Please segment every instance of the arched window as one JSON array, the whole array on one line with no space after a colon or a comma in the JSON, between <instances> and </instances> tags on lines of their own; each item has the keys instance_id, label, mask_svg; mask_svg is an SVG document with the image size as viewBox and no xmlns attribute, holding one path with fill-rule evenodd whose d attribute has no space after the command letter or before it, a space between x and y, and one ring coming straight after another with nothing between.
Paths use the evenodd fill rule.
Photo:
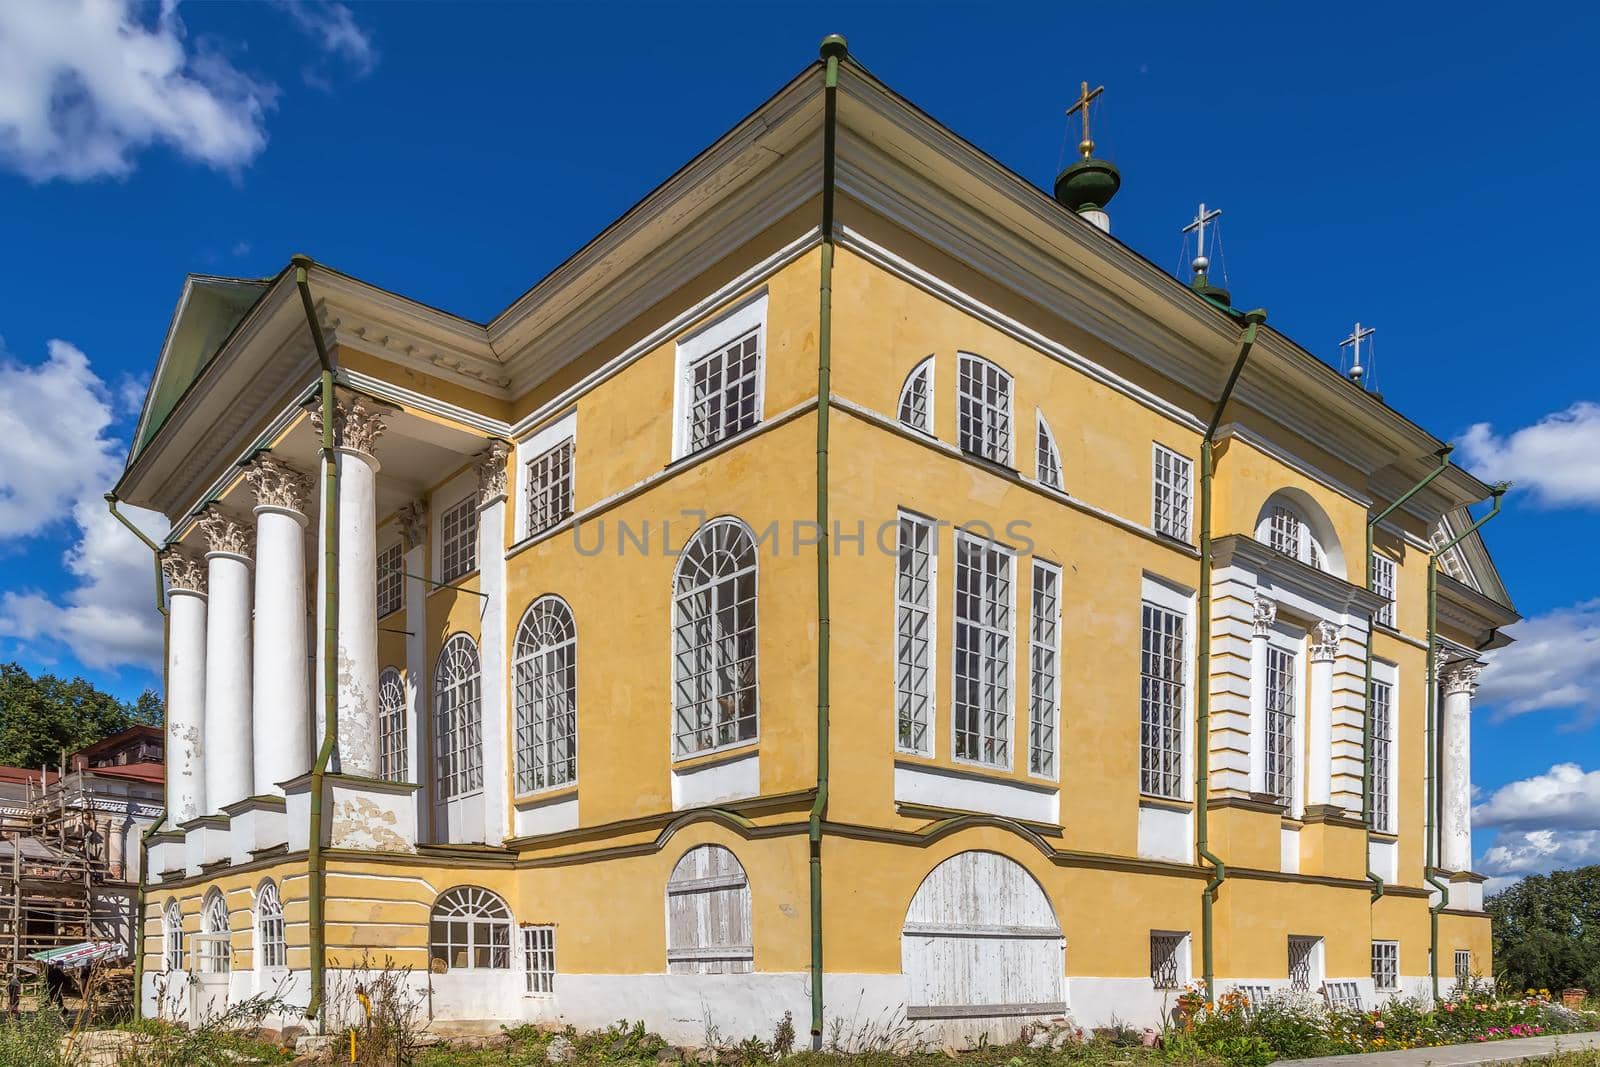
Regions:
<instances>
[{"instance_id":1,"label":"arched window","mask_svg":"<svg viewBox=\"0 0 1600 1067\"><path fill-rule=\"evenodd\" d=\"M205 895L202 911L202 933L206 935L221 935L205 937L201 942L202 970L212 973L228 973L231 968L230 920L226 902L221 892L214 888Z\"/></svg>"},{"instance_id":2,"label":"arched window","mask_svg":"<svg viewBox=\"0 0 1600 1067\"><path fill-rule=\"evenodd\" d=\"M928 434L932 434L933 387L934 357L929 356L919 363L908 375L901 389L898 406L898 421L906 427Z\"/></svg>"},{"instance_id":3,"label":"arched window","mask_svg":"<svg viewBox=\"0 0 1600 1067\"><path fill-rule=\"evenodd\" d=\"M1063 488L1061 462L1059 452L1051 430L1044 416L1040 412L1037 416L1036 453L1036 479L1043 485L1058 490Z\"/></svg>"},{"instance_id":4,"label":"arched window","mask_svg":"<svg viewBox=\"0 0 1600 1067\"><path fill-rule=\"evenodd\" d=\"M749 886L745 871L732 852L718 845L703 845L690 849L677 863L667 884L667 957L669 974L716 974L749 973L754 969Z\"/></svg>"},{"instance_id":5,"label":"arched window","mask_svg":"<svg viewBox=\"0 0 1600 1067\"><path fill-rule=\"evenodd\" d=\"M961 352L958 363L958 444L962 451L1007 466L1012 464L1012 380L1003 370L984 358Z\"/></svg>"},{"instance_id":6,"label":"arched window","mask_svg":"<svg viewBox=\"0 0 1600 1067\"><path fill-rule=\"evenodd\" d=\"M1258 518L1256 533L1257 539L1276 551L1321 570L1344 578L1344 558L1332 525L1323 511L1309 495L1297 489L1284 489L1274 494L1264 505Z\"/></svg>"},{"instance_id":7,"label":"arched window","mask_svg":"<svg viewBox=\"0 0 1600 1067\"><path fill-rule=\"evenodd\" d=\"M685 546L676 571L673 602L674 756L680 758L754 740L758 736L757 647L757 577L755 541L748 527L738 519L722 518L703 526Z\"/></svg>"},{"instance_id":8,"label":"arched window","mask_svg":"<svg viewBox=\"0 0 1600 1067\"><path fill-rule=\"evenodd\" d=\"M407 779L407 736L405 688L400 672L395 667L387 667L380 674L378 682L379 690L378 716L380 751L380 775L387 780L401 782Z\"/></svg>"},{"instance_id":9,"label":"arched window","mask_svg":"<svg viewBox=\"0 0 1600 1067\"><path fill-rule=\"evenodd\" d=\"M435 668L434 732L435 748L435 779L440 801L476 793L483 787L483 763L479 656L474 642L464 634L455 634L446 643Z\"/></svg>"},{"instance_id":10,"label":"arched window","mask_svg":"<svg viewBox=\"0 0 1600 1067\"><path fill-rule=\"evenodd\" d=\"M488 890L474 886L459 886L447 890L438 897L430 917L430 958L450 970L510 969L512 913L502 899Z\"/></svg>"},{"instance_id":11,"label":"arched window","mask_svg":"<svg viewBox=\"0 0 1600 1067\"><path fill-rule=\"evenodd\" d=\"M515 789L520 794L576 782L576 630L570 607L558 596L543 596L531 604L520 625L515 639L513 665L515 728Z\"/></svg>"},{"instance_id":12,"label":"arched window","mask_svg":"<svg viewBox=\"0 0 1600 1067\"><path fill-rule=\"evenodd\" d=\"M256 969L281 968L286 967L286 951L284 917L278 891L272 881L268 880L262 883L257 892L256 903Z\"/></svg>"},{"instance_id":13,"label":"arched window","mask_svg":"<svg viewBox=\"0 0 1600 1067\"><path fill-rule=\"evenodd\" d=\"M170 900L166 906L164 916L164 966L166 971L173 972L184 969L183 951L184 953L181 911L177 900Z\"/></svg>"}]
</instances>

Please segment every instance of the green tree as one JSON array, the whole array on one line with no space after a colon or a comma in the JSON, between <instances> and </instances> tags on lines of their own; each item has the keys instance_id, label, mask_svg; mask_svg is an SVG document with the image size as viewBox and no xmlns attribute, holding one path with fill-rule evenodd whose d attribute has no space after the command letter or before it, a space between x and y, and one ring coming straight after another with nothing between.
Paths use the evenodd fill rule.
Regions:
<instances>
[{"instance_id":1,"label":"green tree","mask_svg":"<svg viewBox=\"0 0 1600 1067\"><path fill-rule=\"evenodd\" d=\"M1492 919L1494 957L1496 973L1511 989L1549 989L1555 992L1574 986L1600 992L1600 864L1571 870L1530 876L1489 898L1485 906Z\"/></svg>"},{"instance_id":2,"label":"green tree","mask_svg":"<svg viewBox=\"0 0 1600 1067\"><path fill-rule=\"evenodd\" d=\"M160 724L163 717L162 701L149 689L132 704L100 690L81 677L69 680L48 674L35 677L15 662L0 664L0 764L25 767L56 766L63 750L72 752L136 723Z\"/></svg>"}]
</instances>

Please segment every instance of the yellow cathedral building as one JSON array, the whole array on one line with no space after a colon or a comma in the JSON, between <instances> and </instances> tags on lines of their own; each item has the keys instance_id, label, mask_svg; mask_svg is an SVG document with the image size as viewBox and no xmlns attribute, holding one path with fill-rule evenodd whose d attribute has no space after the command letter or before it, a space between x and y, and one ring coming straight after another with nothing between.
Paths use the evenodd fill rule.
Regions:
<instances>
[{"instance_id":1,"label":"yellow cathedral building","mask_svg":"<svg viewBox=\"0 0 1600 1067\"><path fill-rule=\"evenodd\" d=\"M1480 876L1470 871L1470 710L1481 654L1516 617L1477 531L1503 492L1450 464L1446 444L1208 284L1176 280L1111 236L1108 203L1120 179L1090 143L1047 194L893 93L829 37L818 60L488 323L474 323L299 256L268 280L191 276L183 287L114 501L155 509L172 521L158 557L167 588L167 815L147 840L140 988L145 1010L191 1019L267 991L327 1026L351 1013L347 980L364 962L391 961L439 1021L600 1024L636 1017L673 1041L769 1033L786 1011L814 1032L886 1019L935 1040L1001 1039L1042 1018L1158 1025L1185 987L1258 996L1294 989L1339 1005L1435 994L1492 966Z\"/></svg>"}]
</instances>

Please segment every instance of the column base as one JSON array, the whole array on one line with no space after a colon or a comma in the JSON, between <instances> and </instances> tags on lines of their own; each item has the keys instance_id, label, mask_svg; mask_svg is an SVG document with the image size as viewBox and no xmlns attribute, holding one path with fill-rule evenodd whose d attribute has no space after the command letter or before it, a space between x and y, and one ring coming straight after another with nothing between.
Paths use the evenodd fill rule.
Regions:
<instances>
[{"instance_id":1,"label":"column base","mask_svg":"<svg viewBox=\"0 0 1600 1067\"><path fill-rule=\"evenodd\" d=\"M286 798L275 796L256 796L246 798L222 808L230 821L230 859L233 864L238 865L250 862L256 852L287 843Z\"/></svg>"},{"instance_id":2,"label":"column base","mask_svg":"<svg viewBox=\"0 0 1600 1067\"><path fill-rule=\"evenodd\" d=\"M416 852L417 796L420 785L331 773L323 776L321 843L323 847L394 853ZM290 852L308 849L310 837L309 820L312 777L308 774L282 783L286 796L287 842Z\"/></svg>"},{"instance_id":3,"label":"column base","mask_svg":"<svg viewBox=\"0 0 1600 1067\"><path fill-rule=\"evenodd\" d=\"M152 881L158 880L163 881L181 878L185 873L187 862L185 847L186 834L178 828L167 828L152 834L148 837L145 867Z\"/></svg>"},{"instance_id":4,"label":"column base","mask_svg":"<svg viewBox=\"0 0 1600 1067\"><path fill-rule=\"evenodd\" d=\"M213 813L179 824L185 835L185 871L192 876L202 873L202 867L229 860L231 856L229 822L228 816Z\"/></svg>"}]
</instances>

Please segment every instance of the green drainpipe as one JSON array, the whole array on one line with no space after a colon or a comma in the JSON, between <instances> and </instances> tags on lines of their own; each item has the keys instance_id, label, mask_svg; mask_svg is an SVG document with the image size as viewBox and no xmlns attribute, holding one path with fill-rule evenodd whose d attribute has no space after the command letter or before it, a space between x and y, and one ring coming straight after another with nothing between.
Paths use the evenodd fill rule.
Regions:
<instances>
[{"instance_id":1,"label":"green drainpipe","mask_svg":"<svg viewBox=\"0 0 1600 1067\"><path fill-rule=\"evenodd\" d=\"M323 470L323 555L322 566L324 607L323 648L323 739L310 775L309 794L308 878L310 995L304 1017L322 1022L325 991L326 948L325 935L325 862L322 852L323 784L336 744L338 717L337 692L338 560L339 481L334 429L334 372L308 285L308 270L313 261L298 254L292 258L297 285L321 367L320 392L322 430L321 451Z\"/></svg>"},{"instance_id":2,"label":"green drainpipe","mask_svg":"<svg viewBox=\"0 0 1600 1067\"><path fill-rule=\"evenodd\" d=\"M1448 887L1434 874L1437 791L1436 772L1438 740L1436 726L1437 683L1436 676L1436 661L1438 645L1437 624L1437 566L1439 557L1498 514L1510 483L1499 483L1491 489L1492 509L1465 531L1435 549L1429 556L1427 586L1428 608L1427 630L1428 636L1427 660L1426 749L1425 859L1424 878L1428 885L1437 891L1438 899L1430 908L1430 974L1434 1001L1439 999L1438 919L1448 900Z\"/></svg>"},{"instance_id":3,"label":"green drainpipe","mask_svg":"<svg viewBox=\"0 0 1600 1067\"><path fill-rule=\"evenodd\" d=\"M836 34L823 38L819 54L825 64L819 312L818 399L816 447L816 519L819 530L817 550L817 716L816 795L808 817L811 952L810 957L811 1006L811 1034L814 1047L820 1048L824 1022L823 980L822 823L829 795L830 619L829 558L829 428L831 376L831 295L834 254L834 213L838 68L847 51L846 39Z\"/></svg>"},{"instance_id":4,"label":"green drainpipe","mask_svg":"<svg viewBox=\"0 0 1600 1067\"><path fill-rule=\"evenodd\" d=\"M134 989L133 1006L135 1019L142 1018L142 981L144 970L145 913L147 885L148 843L150 837L164 826L168 815L164 803L161 817L141 833L139 848L139 877L136 890L134 962L133 985ZM153 552L156 609L163 618L162 695L164 705L167 698L169 633L159 546L118 510L115 493L107 493L104 497L113 516L133 533Z\"/></svg>"},{"instance_id":5,"label":"green drainpipe","mask_svg":"<svg viewBox=\"0 0 1600 1067\"><path fill-rule=\"evenodd\" d=\"M1385 894L1385 884L1382 878L1370 868L1373 793L1375 785L1373 777L1372 721L1373 707L1373 616L1369 616L1365 655L1365 711L1363 727L1364 765L1363 819L1367 844L1368 866L1367 876L1373 885L1371 901L1375 902ZM1373 591L1373 544L1375 527L1429 484L1447 469L1453 446L1445 445L1435 453L1439 465L1367 523L1365 533L1366 589Z\"/></svg>"},{"instance_id":6,"label":"green drainpipe","mask_svg":"<svg viewBox=\"0 0 1600 1067\"><path fill-rule=\"evenodd\" d=\"M1254 345L1259 327L1266 322L1267 312L1257 308L1241 316L1245 324L1236 360L1202 438L1201 450L1200 515L1200 571L1198 601L1198 629L1196 779L1197 853L1213 872L1202 893L1202 942L1203 974L1208 1003L1214 1003L1215 984L1213 915L1215 896L1227 877L1225 863L1209 850L1209 749L1212 538L1211 526L1214 437L1225 410ZM1231 316L1239 319L1238 312L1228 311Z\"/></svg>"}]
</instances>

